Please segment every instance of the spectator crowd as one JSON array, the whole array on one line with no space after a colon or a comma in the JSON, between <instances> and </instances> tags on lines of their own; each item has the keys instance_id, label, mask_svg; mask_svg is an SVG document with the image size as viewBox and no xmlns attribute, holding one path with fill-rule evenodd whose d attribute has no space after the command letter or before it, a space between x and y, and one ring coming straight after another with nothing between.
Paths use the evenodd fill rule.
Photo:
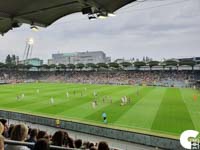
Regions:
<instances>
[{"instance_id":1,"label":"spectator crowd","mask_svg":"<svg viewBox=\"0 0 200 150\"><path fill-rule=\"evenodd\" d=\"M12 124L8 127L7 120L4 119L0 119L0 150L46 150L50 150L50 145L55 146L69 148L73 149L94 150L110 150L110 149L107 143L103 141L97 143L89 141L84 142L80 139L75 140L71 137L70 137L66 131L59 130L54 133L53 135L49 135L46 131L39 130L39 129L27 127L25 124L15 124L17 125ZM15 141L32 143L32 145L26 146L18 145L4 144L4 139ZM51 150L56 150L56 148L51 148Z\"/></svg>"},{"instance_id":2,"label":"spectator crowd","mask_svg":"<svg viewBox=\"0 0 200 150\"><path fill-rule=\"evenodd\" d=\"M36 72L32 71L25 72L15 71L11 73L9 72L1 72L0 75L0 83L7 83L30 82L38 81L47 82L60 82L79 83L102 84L140 84L140 85L144 84L149 85L172 86L176 86L176 82L184 86L191 84L193 84L198 80L200 80L200 72L198 71L181 71L171 70L173 71L168 70L162 71L163 70L158 70L156 71L56 71L58 72L50 71L40 71Z\"/></svg>"}]
</instances>

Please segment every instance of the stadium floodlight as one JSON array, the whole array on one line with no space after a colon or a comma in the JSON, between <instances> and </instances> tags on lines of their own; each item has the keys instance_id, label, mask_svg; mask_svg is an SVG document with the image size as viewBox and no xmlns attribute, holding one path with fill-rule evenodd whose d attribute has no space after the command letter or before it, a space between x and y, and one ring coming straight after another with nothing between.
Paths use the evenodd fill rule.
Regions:
<instances>
[{"instance_id":1,"label":"stadium floodlight","mask_svg":"<svg viewBox=\"0 0 200 150\"><path fill-rule=\"evenodd\" d=\"M103 12L99 13L98 12L97 17L100 19L105 19L109 16L108 15L107 13L101 13Z\"/></svg>"},{"instance_id":2,"label":"stadium floodlight","mask_svg":"<svg viewBox=\"0 0 200 150\"><path fill-rule=\"evenodd\" d=\"M106 16L101 16L101 15L97 17L100 19L106 19L108 17Z\"/></svg>"},{"instance_id":3,"label":"stadium floodlight","mask_svg":"<svg viewBox=\"0 0 200 150\"><path fill-rule=\"evenodd\" d=\"M114 17L117 16L113 13L108 13L108 16L110 17Z\"/></svg>"},{"instance_id":4,"label":"stadium floodlight","mask_svg":"<svg viewBox=\"0 0 200 150\"><path fill-rule=\"evenodd\" d=\"M31 38L29 38L27 42L29 45L33 45L34 44L34 40L31 36Z\"/></svg>"},{"instance_id":5,"label":"stadium floodlight","mask_svg":"<svg viewBox=\"0 0 200 150\"><path fill-rule=\"evenodd\" d=\"M35 32L39 31L39 28L37 26L33 25L30 27L31 30Z\"/></svg>"}]
</instances>

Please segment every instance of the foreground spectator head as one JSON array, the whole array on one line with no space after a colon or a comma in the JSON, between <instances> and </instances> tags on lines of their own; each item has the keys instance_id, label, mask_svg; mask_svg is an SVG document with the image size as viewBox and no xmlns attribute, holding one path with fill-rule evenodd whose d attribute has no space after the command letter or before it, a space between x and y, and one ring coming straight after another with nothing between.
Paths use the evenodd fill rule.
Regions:
<instances>
[{"instance_id":1,"label":"foreground spectator head","mask_svg":"<svg viewBox=\"0 0 200 150\"><path fill-rule=\"evenodd\" d=\"M0 119L0 121L5 127L7 124L7 120L5 119Z\"/></svg>"},{"instance_id":2,"label":"foreground spectator head","mask_svg":"<svg viewBox=\"0 0 200 150\"><path fill-rule=\"evenodd\" d=\"M8 138L12 137L11 136L11 133L15 125L14 124L10 124L8 131Z\"/></svg>"},{"instance_id":3,"label":"foreground spectator head","mask_svg":"<svg viewBox=\"0 0 200 150\"><path fill-rule=\"evenodd\" d=\"M0 119L0 121L3 125L4 126L4 130L2 134L4 137L8 137L8 127L7 120L5 119Z\"/></svg>"},{"instance_id":4,"label":"foreground spectator head","mask_svg":"<svg viewBox=\"0 0 200 150\"><path fill-rule=\"evenodd\" d=\"M52 145L61 146L63 146L65 137L65 135L63 131L58 131L56 132L55 132L52 138Z\"/></svg>"},{"instance_id":5,"label":"foreground spectator head","mask_svg":"<svg viewBox=\"0 0 200 150\"><path fill-rule=\"evenodd\" d=\"M0 121L0 134L1 136L4 131L4 127L2 123Z\"/></svg>"},{"instance_id":6,"label":"foreground spectator head","mask_svg":"<svg viewBox=\"0 0 200 150\"><path fill-rule=\"evenodd\" d=\"M37 140L41 139L42 138L50 139L49 138L49 137L46 131L39 131L37 136Z\"/></svg>"},{"instance_id":7,"label":"foreground spectator head","mask_svg":"<svg viewBox=\"0 0 200 150\"><path fill-rule=\"evenodd\" d=\"M81 139L77 139L76 141L75 139L75 148L81 148L82 144L82 140Z\"/></svg>"},{"instance_id":8,"label":"foreground spectator head","mask_svg":"<svg viewBox=\"0 0 200 150\"><path fill-rule=\"evenodd\" d=\"M11 138L10 138L11 140L20 141L25 141L26 137L27 139L28 133L28 127L24 124L19 124L15 126L14 127L12 130L11 134ZM30 150L28 147L19 145L6 145L5 150Z\"/></svg>"},{"instance_id":9,"label":"foreground spectator head","mask_svg":"<svg viewBox=\"0 0 200 150\"><path fill-rule=\"evenodd\" d=\"M67 141L68 139L68 147L71 148L75 148L74 145L74 140L70 137L68 137Z\"/></svg>"},{"instance_id":10,"label":"foreground spectator head","mask_svg":"<svg viewBox=\"0 0 200 150\"><path fill-rule=\"evenodd\" d=\"M2 135L0 135L0 150L4 150L4 139Z\"/></svg>"},{"instance_id":11,"label":"foreground spectator head","mask_svg":"<svg viewBox=\"0 0 200 150\"><path fill-rule=\"evenodd\" d=\"M93 147L90 148L90 150L97 150L97 148L93 146Z\"/></svg>"},{"instance_id":12,"label":"foreground spectator head","mask_svg":"<svg viewBox=\"0 0 200 150\"><path fill-rule=\"evenodd\" d=\"M26 137L27 139L28 133L28 127L24 124L20 124L16 125L13 129L11 133L11 140L21 141L25 141Z\"/></svg>"},{"instance_id":13,"label":"foreground spectator head","mask_svg":"<svg viewBox=\"0 0 200 150\"><path fill-rule=\"evenodd\" d=\"M37 141L38 129L31 129L30 133L28 134L30 135L28 140L25 141L27 142L36 143ZM32 146L27 146L32 150L33 150L34 146L30 145Z\"/></svg>"},{"instance_id":14,"label":"foreground spectator head","mask_svg":"<svg viewBox=\"0 0 200 150\"><path fill-rule=\"evenodd\" d=\"M109 147L107 143L103 141L101 142L99 142L98 146L98 150L109 150Z\"/></svg>"},{"instance_id":15,"label":"foreground spectator head","mask_svg":"<svg viewBox=\"0 0 200 150\"><path fill-rule=\"evenodd\" d=\"M94 143L89 143L89 149L95 146Z\"/></svg>"},{"instance_id":16,"label":"foreground spectator head","mask_svg":"<svg viewBox=\"0 0 200 150\"><path fill-rule=\"evenodd\" d=\"M88 142L85 142L81 145L83 145L83 148L88 149L89 149L89 146L90 142L86 141Z\"/></svg>"},{"instance_id":17,"label":"foreground spectator head","mask_svg":"<svg viewBox=\"0 0 200 150\"><path fill-rule=\"evenodd\" d=\"M69 136L67 132L66 131L62 131L64 132L64 144L65 146L68 145L68 140Z\"/></svg>"},{"instance_id":18,"label":"foreground spectator head","mask_svg":"<svg viewBox=\"0 0 200 150\"><path fill-rule=\"evenodd\" d=\"M42 138L38 140L35 145L33 150L50 150L50 147L48 142L50 141L46 140L48 139Z\"/></svg>"},{"instance_id":19,"label":"foreground spectator head","mask_svg":"<svg viewBox=\"0 0 200 150\"><path fill-rule=\"evenodd\" d=\"M30 139L34 140L35 141L36 141L38 133L38 129L32 129L30 132Z\"/></svg>"}]
</instances>

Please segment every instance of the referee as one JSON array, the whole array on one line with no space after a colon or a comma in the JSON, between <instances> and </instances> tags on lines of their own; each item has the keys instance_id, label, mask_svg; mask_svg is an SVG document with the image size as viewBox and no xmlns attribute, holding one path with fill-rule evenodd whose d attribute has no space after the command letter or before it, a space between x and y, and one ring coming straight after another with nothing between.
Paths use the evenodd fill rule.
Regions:
<instances>
[{"instance_id":1,"label":"referee","mask_svg":"<svg viewBox=\"0 0 200 150\"><path fill-rule=\"evenodd\" d=\"M105 125L107 122L107 115L104 111L102 114L103 121Z\"/></svg>"}]
</instances>

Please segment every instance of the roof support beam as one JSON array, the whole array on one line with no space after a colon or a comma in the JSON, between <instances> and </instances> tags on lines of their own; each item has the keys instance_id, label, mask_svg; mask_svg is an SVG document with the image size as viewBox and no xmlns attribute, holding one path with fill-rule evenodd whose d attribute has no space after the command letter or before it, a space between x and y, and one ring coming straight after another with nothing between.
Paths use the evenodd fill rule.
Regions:
<instances>
[{"instance_id":1,"label":"roof support beam","mask_svg":"<svg viewBox=\"0 0 200 150\"><path fill-rule=\"evenodd\" d=\"M11 18L11 15L7 13L4 12L0 12L0 18Z\"/></svg>"}]
</instances>

